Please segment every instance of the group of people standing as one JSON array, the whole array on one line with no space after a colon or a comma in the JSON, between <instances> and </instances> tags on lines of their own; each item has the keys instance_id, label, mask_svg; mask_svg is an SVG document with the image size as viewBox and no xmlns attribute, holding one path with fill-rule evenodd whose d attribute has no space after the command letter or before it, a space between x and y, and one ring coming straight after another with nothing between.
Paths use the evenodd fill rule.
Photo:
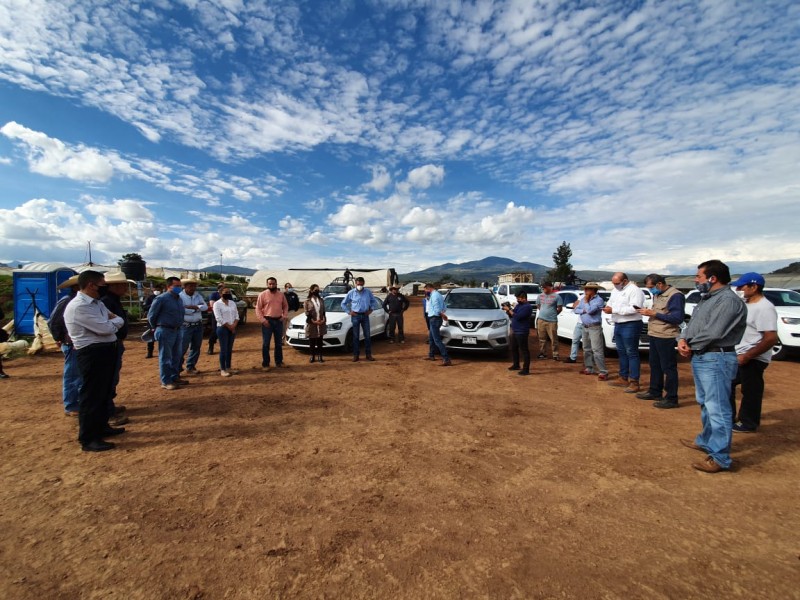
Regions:
<instances>
[{"instance_id":1,"label":"group of people standing","mask_svg":"<svg viewBox=\"0 0 800 600\"><path fill-rule=\"evenodd\" d=\"M759 273L746 273L732 283L728 266L718 260L709 260L698 265L695 281L702 297L684 329L685 297L659 274L646 275L644 282L653 297L652 308L645 308L644 292L622 272L615 273L611 280L613 287L607 304L597 293L602 287L596 282L585 283L583 296L572 307L580 319L584 357L583 375L593 375L661 409L678 408L678 354L691 360L696 399L701 408L702 431L693 440L681 439L683 445L706 453L705 460L691 464L697 470L714 473L729 469L732 432L751 433L759 428L764 387L763 374L770 362L773 346L777 341L777 311L763 293L765 280ZM503 307L511 318L512 371L529 374L528 326L532 309L525 293L520 293L516 307ZM538 302L540 358L544 358L545 343L550 340L554 360L559 360L555 326L563 305L549 282L545 282ZM619 373L610 379L604 358L603 315L610 315L614 325L614 339L619 358ZM643 329L643 317L648 317L649 383L645 391L640 388L639 342ZM742 398L740 408L736 412L736 389L740 385Z\"/></svg>"}]
</instances>

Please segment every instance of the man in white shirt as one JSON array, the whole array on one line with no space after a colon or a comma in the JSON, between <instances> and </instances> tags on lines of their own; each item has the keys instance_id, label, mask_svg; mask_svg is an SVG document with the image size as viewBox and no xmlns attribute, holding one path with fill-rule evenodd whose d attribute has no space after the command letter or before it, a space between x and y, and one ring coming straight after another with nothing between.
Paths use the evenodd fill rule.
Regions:
<instances>
[{"instance_id":1,"label":"man in white shirt","mask_svg":"<svg viewBox=\"0 0 800 600\"><path fill-rule=\"evenodd\" d=\"M755 433L760 424L760 420L764 387L764 372L771 362L772 348L778 341L777 330L777 312L774 306L763 294L765 280L760 274L751 272L745 274L729 284L743 293L747 308L746 329L740 343L736 345L738 367L736 377L732 382L730 399L734 418L733 432L742 433ZM742 398L737 417L735 390L740 383Z\"/></svg>"},{"instance_id":2,"label":"man in white shirt","mask_svg":"<svg viewBox=\"0 0 800 600\"><path fill-rule=\"evenodd\" d=\"M614 332L614 338L619 358L619 376L609 382L613 386L625 387L625 392L634 394L640 391L639 383L640 373L639 341L643 326L642 315L637 311L644 307L645 296L641 289L636 286L624 272L617 272L612 277L611 281L614 287L612 291L608 302L603 309L603 313L610 314L615 325Z\"/></svg>"},{"instance_id":3,"label":"man in white shirt","mask_svg":"<svg viewBox=\"0 0 800 600\"><path fill-rule=\"evenodd\" d=\"M66 307L64 314L64 321L69 335L76 350L77 360L82 379L79 404L79 441L84 452L99 452L112 449L115 444L104 441L104 437L124 433L124 428L113 428L108 425L108 404L112 394L114 373L117 359L117 340L116 333L124 324L124 319L110 312L100 300L100 288L106 285L103 274L92 270L81 272L78 278L79 291Z\"/></svg>"},{"instance_id":4,"label":"man in white shirt","mask_svg":"<svg viewBox=\"0 0 800 600\"><path fill-rule=\"evenodd\" d=\"M180 371L183 371L183 363L186 359L186 372L190 375L198 374L196 367L201 352L203 337L203 327L202 314L208 310L208 306L200 293L196 291L198 282L193 279L182 279L183 289L179 295L184 307L184 315L181 330L181 356ZM187 351L190 352L186 358Z\"/></svg>"}]
</instances>

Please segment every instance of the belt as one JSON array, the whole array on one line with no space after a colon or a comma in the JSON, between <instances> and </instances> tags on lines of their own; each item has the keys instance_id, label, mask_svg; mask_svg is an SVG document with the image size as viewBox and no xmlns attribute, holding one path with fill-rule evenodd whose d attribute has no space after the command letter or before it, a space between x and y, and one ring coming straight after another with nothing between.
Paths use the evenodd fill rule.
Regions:
<instances>
[{"instance_id":1,"label":"belt","mask_svg":"<svg viewBox=\"0 0 800 600\"><path fill-rule=\"evenodd\" d=\"M188 323L184 322L182 326L186 328L199 326L202 325L202 321L198 321L200 322L194 322Z\"/></svg>"},{"instance_id":2,"label":"belt","mask_svg":"<svg viewBox=\"0 0 800 600\"><path fill-rule=\"evenodd\" d=\"M164 328L162 329L176 330L180 329L181 326L180 325L176 326L171 326L162 324L158 324L157 327Z\"/></svg>"},{"instance_id":3,"label":"belt","mask_svg":"<svg viewBox=\"0 0 800 600\"><path fill-rule=\"evenodd\" d=\"M735 346L709 346L701 350L694 351L695 354L704 354L708 352L735 352Z\"/></svg>"},{"instance_id":4,"label":"belt","mask_svg":"<svg viewBox=\"0 0 800 600\"><path fill-rule=\"evenodd\" d=\"M366 315L369 313L365 312L356 312L354 311L356 315Z\"/></svg>"}]
</instances>

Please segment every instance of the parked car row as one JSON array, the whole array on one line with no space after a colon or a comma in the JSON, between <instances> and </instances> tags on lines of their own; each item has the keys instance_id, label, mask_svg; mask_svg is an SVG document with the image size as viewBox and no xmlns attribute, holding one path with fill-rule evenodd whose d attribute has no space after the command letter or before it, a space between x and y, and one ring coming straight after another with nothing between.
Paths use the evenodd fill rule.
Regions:
<instances>
[{"instance_id":1,"label":"parked car row","mask_svg":"<svg viewBox=\"0 0 800 600\"><path fill-rule=\"evenodd\" d=\"M532 286L527 296L537 298L541 291L536 284L509 284L499 287L497 292L482 288L456 288L448 290L445 295L445 307L449 319L443 323L441 330L442 339L448 349L475 352L486 351L504 353L509 346L509 319L500 306L502 300L511 302L509 295L517 294L516 286ZM800 348L800 293L790 290L767 288L763 293L775 305L778 313L778 332L779 342L773 349L773 357L779 360L785 358L791 350ZM353 336L350 318L340 306L345 294L334 294L324 298L328 321L328 332L322 341L325 347L346 349L351 352ZM577 290L563 290L556 293L562 298L564 308L558 317L557 336L570 341L580 317L572 311L584 293ZM300 314L291 321L287 334L288 344L296 348L307 348L309 343L305 336L305 316ZM373 338L385 334L388 316L383 309L380 301L376 298L370 318L371 334ZM616 349L612 315L602 314L602 325L605 347L610 350ZM699 292L692 291L686 297L686 320L688 321L700 297ZM648 317L643 317L644 324L639 343L640 350L648 350ZM642 289L646 308L652 308L654 298L648 289ZM607 302L611 292L602 290L597 293ZM538 314L531 325L536 326Z\"/></svg>"}]
</instances>

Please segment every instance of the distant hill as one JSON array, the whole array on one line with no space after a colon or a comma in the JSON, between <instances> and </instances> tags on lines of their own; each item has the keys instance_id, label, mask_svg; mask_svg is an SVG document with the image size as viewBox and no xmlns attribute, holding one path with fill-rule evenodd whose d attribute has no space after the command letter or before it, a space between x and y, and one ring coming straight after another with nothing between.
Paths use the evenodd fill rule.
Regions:
<instances>
[{"instance_id":1,"label":"distant hill","mask_svg":"<svg viewBox=\"0 0 800 600\"><path fill-rule=\"evenodd\" d=\"M800 273L800 262L793 262L787 266L779 269L774 270L772 274L783 274L787 275L796 274Z\"/></svg>"},{"instance_id":2,"label":"distant hill","mask_svg":"<svg viewBox=\"0 0 800 600\"><path fill-rule=\"evenodd\" d=\"M458 263L446 263L422 270L398 275L402 282L418 281L440 281L447 275L452 280L466 282L474 281L478 283L484 281L495 282L498 275L514 271L533 272L537 281L542 279L550 268L537 263L519 262L503 257L490 256L480 260Z\"/></svg>"},{"instance_id":3,"label":"distant hill","mask_svg":"<svg viewBox=\"0 0 800 600\"><path fill-rule=\"evenodd\" d=\"M199 271L210 272L215 272L220 273L220 269L223 274L229 275L252 276L257 270L248 268L228 265L220 265L218 264L198 269Z\"/></svg>"}]
</instances>

